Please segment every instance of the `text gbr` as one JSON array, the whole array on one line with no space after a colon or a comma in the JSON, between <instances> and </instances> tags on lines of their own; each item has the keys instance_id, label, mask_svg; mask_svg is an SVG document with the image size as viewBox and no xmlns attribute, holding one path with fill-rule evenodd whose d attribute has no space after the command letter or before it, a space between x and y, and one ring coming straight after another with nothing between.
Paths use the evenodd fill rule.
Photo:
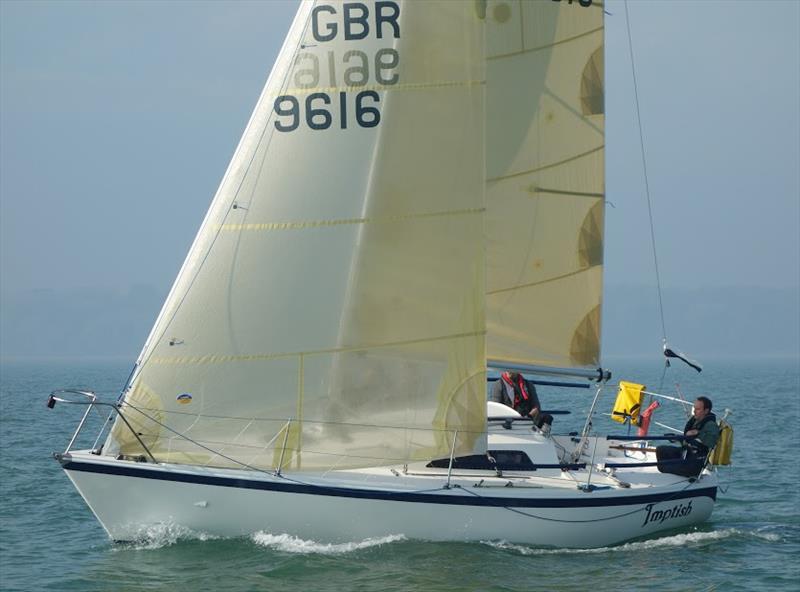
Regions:
<instances>
[{"instance_id":1,"label":"text gbr","mask_svg":"<svg viewBox=\"0 0 800 592\"><path fill-rule=\"evenodd\" d=\"M369 6L361 2L344 3L339 7L323 4L314 7L311 12L311 34L316 44L302 47L315 50L297 53L291 79L296 89L301 90L318 88L321 82L332 88L343 86L349 89L334 94L320 91L307 94L302 102L295 94L280 95L274 100L273 107L276 116L275 129L281 132L290 132L299 128L303 122L310 130L327 130L336 122L341 130L353 123L363 128L375 127L380 123L379 94L374 90L357 90L369 84L385 86L396 85L400 79L396 71L400 61L399 53L393 48L380 48L371 56L359 49L349 48L340 56L333 50L323 51L326 43L360 41L372 37L379 39L400 39L400 7L396 1L376 1L371 13ZM335 97L336 107L331 107Z\"/></svg>"}]
</instances>

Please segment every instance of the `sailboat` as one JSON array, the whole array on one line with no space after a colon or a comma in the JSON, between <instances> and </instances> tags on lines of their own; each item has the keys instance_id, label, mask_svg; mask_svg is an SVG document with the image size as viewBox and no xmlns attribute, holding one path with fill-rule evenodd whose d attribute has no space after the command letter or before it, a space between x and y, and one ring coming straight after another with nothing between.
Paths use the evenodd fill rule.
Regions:
<instances>
[{"instance_id":1,"label":"sailboat","mask_svg":"<svg viewBox=\"0 0 800 592\"><path fill-rule=\"evenodd\" d=\"M701 522L711 516L718 480L711 466L692 479L658 471L646 440L624 447L624 439L594 433L592 417L611 373L600 365L604 189L604 12L600 1L315 0L302 2L271 73L203 223L117 403L104 403L89 391L54 392L51 399L108 409L110 426L89 449L73 449L84 421L58 462L113 541L136 539L143 525L172 524L219 536L241 536L258 531L285 533L318 541L342 542L392 534L432 541L499 540L555 547L599 547ZM595 395L582 432L545 434L512 409L487 400L487 378L501 370L515 370L545 383L569 380Z\"/></svg>"}]
</instances>

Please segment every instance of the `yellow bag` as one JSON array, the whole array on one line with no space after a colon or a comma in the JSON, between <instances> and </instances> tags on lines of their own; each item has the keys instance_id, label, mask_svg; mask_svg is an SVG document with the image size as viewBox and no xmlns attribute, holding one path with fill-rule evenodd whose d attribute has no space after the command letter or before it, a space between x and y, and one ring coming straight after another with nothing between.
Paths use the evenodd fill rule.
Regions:
<instances>
[{"instance_id":1,"label":"yellow bag","mask_svg":"<svg viewBox=\"0 0 800 592\"><path fill-rule=\"evenodd\" d=\"M624 381L620 381L617 397L612 412L612 419L623 424L629 419L633 425L638 425L639 414L643 398L645 386L640 384Z\"/></svg>"},{"instance_id":2,"label":"yellow bag","mask_svg":"<svg viewBox=\"0 0 800 592\"><path fill-rule=\"evenodd\" d=\"M710 464L717 465L727 465L731 464L731 460L733 444L733 427L724 420L719 421L720 434L717 443L710 456L709 460Z\"/></svg>"}]
</instances>

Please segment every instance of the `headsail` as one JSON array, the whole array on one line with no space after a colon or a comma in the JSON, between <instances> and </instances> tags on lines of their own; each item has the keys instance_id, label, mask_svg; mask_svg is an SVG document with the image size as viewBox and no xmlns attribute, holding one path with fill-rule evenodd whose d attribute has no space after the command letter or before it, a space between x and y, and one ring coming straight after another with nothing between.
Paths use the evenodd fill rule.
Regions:
<instances>
[{"instance_id":1,"label":"headsail","mask_svg":"<svg viewBox=\"0 0 800 592\"><path fill-rule=\"evenodd\" d=\"M394 2L345 3L325 1L303 3L234 158L142 355L123 408L159 461L275 469L279 458L294 467L360 466L449 454L452 430L460 430L459 451L471 450L484 426L485 375L484 256L483 27L472 2ZM140 454L138 444L119 423L107 443L107 453Z\"/></svg>"},{"instance_id":2,"label":"headsail","mask_svg":"<svg viewBox=\"0 0 800 592\"><path fill-rule=\"evenodd\" d=\"M599 1L488 2L486 11L487 33L487 301L488 357L492 360L561 368L597 368L600 357L600 315L602 287L604 172L603 8Z\"/></svg>"}]
</instances>

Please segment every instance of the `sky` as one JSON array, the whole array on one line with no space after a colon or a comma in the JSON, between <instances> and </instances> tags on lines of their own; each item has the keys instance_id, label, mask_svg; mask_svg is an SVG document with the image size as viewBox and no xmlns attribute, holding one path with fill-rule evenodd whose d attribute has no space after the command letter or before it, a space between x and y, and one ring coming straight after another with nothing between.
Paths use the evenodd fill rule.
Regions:
<instances>
[{"instance_id":1,"label":"sky","mask_svg":"<svg viewBox=\"0 0 800 592\"><path fill-rule=\"evenodd\" d=\"M663 282L666 286L798 286L800 275L800 1L751 2L744 0L658 2L632 1L628 2L657 247ZM618 207L607 209L607 284L630 283L630 270L644 278L652 267L652 251L612 239L636 226L648 226L630 62L623 3L609 2L607 25L607 199ZM634 244L643 246L648 242L640 228Z\"/></svg>"},{"instance_id":2,"label":"sky","mask_svg":"<svg viewBox=\"0 0 800 592\"><path fill-rule=\"evenodd\" d=\"M36 303L39 322L56 301L83 295L126 294L135 302L140 293L148 308L132 324L143 339L185 256L258 97L296 9L296 1L74 2L0 0L0 309L3 332L24 332L18 302ZM717 290L732 287L797 291L800 284L800 0L630 0L628 5L660 275L664 290ZM606 285L609 290L655 282L624 2L608 0L606 26L606 116L607 142ZM764 307L757 292L746 306Z\"/></svg>"}]
</instances>

